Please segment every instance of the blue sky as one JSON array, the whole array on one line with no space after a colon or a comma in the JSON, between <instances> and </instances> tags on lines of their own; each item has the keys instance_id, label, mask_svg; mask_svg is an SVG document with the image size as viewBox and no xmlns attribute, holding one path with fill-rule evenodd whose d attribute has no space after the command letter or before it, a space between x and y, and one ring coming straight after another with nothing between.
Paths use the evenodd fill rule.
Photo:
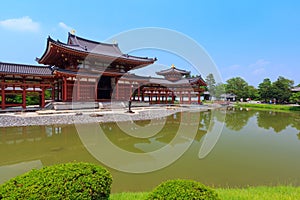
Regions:
<instances>
[{"instance_id":1,"label":"blue sky","mask_svg":"<svg viewBox=\"0 0 300 200\"><path fill-rule=\"evenodd\" d=\"M167 1L156 0L146 1L134 0L124 1L16 1L1 1L0 28L0 61L21 63L36 64L35 58L41 56L45 49L46 39L49 35L53 38L66 42L68 30L75 29L78 36L98 41L103 41L118 33L136 28L151 27L161 27L181 32L194 40L204 48L214 61L224 80L238 76L243 78L251 85L257 86L265 77L275 81L279 75L294 80L296 85L300 83L300 1L277 1L240 1L236 0L218 1L214 0L208 1ZM189 69L188 63L182 62L172 56L157 52L158 59L157 64L168 66L174 64L179 68ZM148 53L151 55L142 55L152 57L151 52L146 51L137 53ZM118 44L122 50L122 44Z\"/></svg>"}]
</instances>

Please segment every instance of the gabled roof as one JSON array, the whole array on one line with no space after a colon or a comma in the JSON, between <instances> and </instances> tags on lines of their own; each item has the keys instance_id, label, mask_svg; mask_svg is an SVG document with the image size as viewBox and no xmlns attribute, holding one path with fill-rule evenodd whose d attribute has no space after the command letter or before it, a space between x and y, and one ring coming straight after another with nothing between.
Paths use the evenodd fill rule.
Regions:
<instances>
[{"instance_id":1,"label":"gabled roof","mask_svg":"<svg viewBox=\"0 0 300 200\"><path fill-rule=\"evenodd\" d=\"M46 49L44 53L41 57L36 59L40 64L55 65L58 63L65 63L69 61L66 60L68 55L72 56L76 60L83 60L89 57L95 60L103 61L109 63L114 62L120 65L128 65L126 69L127 71L133 68L137 67L137 68L145 66L153 63L158 59L154 58L142 57L134 56L122 53L117 44L110 44L93 41L82 38L69 33L69 35L67 43L60 42L59 40L55 41L49 36L47 40L47 45Z\"/></svg>"},{"instance_id":2,"label":"gabled roof","mask_svg":"<svg viewBox=\"0 0 300 200\"><path fill-rule=\"evenodd\" d=\"M48 76L52 76L52 71L50 67L51 66L44 66L30 65L22 64L10 63L0 62L0 74L10 74L17 75L15 74L25 75L29 75Z\"/></svg>"},{"instance_id":3,"label":"gabled roof","mask_svg":"<svg viewBox=\"0 0 300 200\"><path fill-rule=\"evenodd\" d=\"M65 45L69 45L70 48L73 48L79 50L101 54L115 56L115 57L119 57L123 55L117 44L111 44L98 42L90 40L76 36L70 33L69 32L67 44Z\"/></svg>"},{"instance_id":4,"label":"gabled roof","mask_svg":"<svg viewBox=\"0 0 300 200\"><path fill-rule=\"evenodd\" d=\"M190 73L190 71L189 71L178 69L173 65L172 64L171 68L157 72L156 73L156 74L166 76L164 75L173 74L180 74L181 76L185 75L189 75Z\"/></svg>"},{"instance_id":5,"label":"gabled roof","mask_svg":"<svg viewBox=\"0 0 300 200\"><path fill-rule=\"evenodd\" d=\"M207 85L204 79L200 76L197 76L193 78L188 78L188 79L191 85L192 84L201 84L201 86L207 86Z\"/></svg>"}]
</instances>

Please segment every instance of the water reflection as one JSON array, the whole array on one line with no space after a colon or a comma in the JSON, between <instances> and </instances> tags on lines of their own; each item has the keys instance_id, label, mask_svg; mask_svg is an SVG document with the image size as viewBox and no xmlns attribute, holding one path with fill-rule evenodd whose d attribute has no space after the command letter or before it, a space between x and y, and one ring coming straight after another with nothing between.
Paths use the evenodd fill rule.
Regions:
<instances>
[{"instance_id":1,"label":"water reflection","mask_svg":"<svg viewBox=\"0 0 300 200\"><path fill-rule=\"evenodd\" d=\"M229 111L228 112L227 110L225 123L227 128L228 128L235 131L239 131L243 129L249 122L249 119L254 116L258 126L264 129L271 129L275 132L277 133L281 132L287 128L289 126L297 129L300 130L300 113L298 112L284 112L264 111L260 111L249 109L241 108L235 109L237 108L233 108Z\"/></svg>"},{"instance_id":2,"label":"water reflection","mask_svg":"<svg viewBox=\"0 0 300 200\"><path fill-rule=\"evenodd\" d=\"M77 160L88 161L95 162L95 161L84 148L76 133L75 127L71 125L60 125L58 126L54 125L52 126L40 126L18 127L0 128L0 166L6 166L6 170L10 168L14 171L16 175L24 172L24 170L17 170L13 170L15 164L26 162L39 161L42 166L50 165L59 163L70 162ZM4 181L0 175L0 183ZM8 173L3 171L0 173Z\"/></svg>"},{"instance_id":3,"label":"water reflection","mask_svg":"<svg viewBox=\"0 0 300 200\"><path fill-rule=\"evenodd\" d=\"M227 110L225 122L226 126L226 127L232 130L237 131L241 130L245 125L247 125L249 118L250 118L256 114L256 112L251 110L245 109L238 109L232 108L232 110L228 111Z\"/></svg>"},{"instance_id":4,"label":"water reflection","mask_svg":"<svg viewBox=\"0 0 300 200\"><path fill-rule=\"evenodd\" d=\"M121 130L120 126L125 127L123 126L135 127L137 134L140 130L131 124L134 123L143 128L149 124L149 120L144 121L128 122L122 122L114 123L116 122L106 123L100 124L101 129L103 130L106 136L112 143L121 148L128 151L133 152L140 153L151 152L157 150L170 143L175 136L178 131L180 125L187 126L197 126L198 130L195 138L190 138L188 132L187 132L185 136L178 139L176 141L173 145L181 144L187 142L191 139L194 139L199 141L206 132L210 122L211 112L190 112L185 114L185 122L186 123L182 122L182 114L178 113L171 115L167 117L157 119L154 123L151 124L151 129L155 129L154 126L162 127L162 129L156 134L151 137L146 138L142 138L134 137Z\"/></svg>"},{"instance_id":5,"label":"water reflection","mask_svg":"<svg viewBox=\"0 0 300 200\"><path fill-rule=\"evenodd\" d=\"M224 130L219 141L210 155L200 161L197 155L201 144L211 122L217 124L222 121L222 111L215 113L213 121L211 121L212 113L209 111L200 113L196 112L185 115L179 113L157 120L157 126L164 124L161 131L149 138L137 138L122 131L116 123L103 123L99 125L104 131L106 137L117 146L127 151L138 153L153 152L170 143L175 136L183 117L186 126L197 124L197 133L194 138L187 132L173 143L176 148L192 140L192 145L185 154L172 165L158 171L139 175L121 172L111 169L114 179L113 192L128 191L147 191L164 180L172 178L191 178L207 184L218 186L240 186L270 184L284 184L289 183L300 186L300 175L298 171L300 164L298 157L300 150L300 113L290 113L248 110L232 110L227 112ZM42 166L75 161L73 160L102 164L89 153L83 144L77 133L74 125L54 125L52 126L38 126L22 127L0 128L0 183L31 168L38 168ZM150 120L133 122L137 127L145 127L150 124Z\"/></svg>"},{"instance_id":6,"label":"water reflection","mask_svg":"<svg viewBox=\"0 0 300 200\"><path fill-rule=\"evenodd\" d=\"M263 128L266 129L271 129L271 128L277 133L281 132L282 131L288 127L289 125L293 125L293 124L295 117L298 117L299 120L299 116L289 113L279 112L275 112L269 111L267 112L259 112L257 116L257 122L258 126Z\"/></svg>"}]
</instances>

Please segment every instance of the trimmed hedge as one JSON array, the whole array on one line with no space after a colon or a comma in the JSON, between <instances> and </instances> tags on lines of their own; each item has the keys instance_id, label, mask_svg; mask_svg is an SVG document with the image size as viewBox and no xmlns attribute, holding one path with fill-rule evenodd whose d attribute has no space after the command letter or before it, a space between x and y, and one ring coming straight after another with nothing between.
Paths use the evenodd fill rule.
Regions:
<instances>
[{"instance_id":1,"label":"trimmed hedge","mask_svg":"<svg viewBox=\"0 0 300 200\"><path fill-rule=\"evenodd\" d=\"M169 180L165 182L162 183L158 186L151 192L147 198L149 200L175 200L173 199L182 200L219 200L218 194L212 189L198 182L190 180L183 180L177 179L179 180Z\"/></svg>"},{"instance_id":2,"label":"trimmed hedge","mask_svg":"<svg viewBox=\"0 0 300 200\"><path fill-rule=\"evenodd\" d=\"M69 163L65 164L62 164L45 167L39 170L34 169L27 173L16 177L1 185L0 186L0 199L108 199L110 194L112 179L110 172L103 167L88 163Z\"/></svg>"}]
</instances>

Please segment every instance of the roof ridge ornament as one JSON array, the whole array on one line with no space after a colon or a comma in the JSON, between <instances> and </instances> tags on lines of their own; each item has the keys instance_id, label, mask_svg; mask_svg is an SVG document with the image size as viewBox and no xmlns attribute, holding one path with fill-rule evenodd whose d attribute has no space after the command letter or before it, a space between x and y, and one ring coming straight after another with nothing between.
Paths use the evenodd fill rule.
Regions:
<instances>
[{"instance_id":1,"label":"roof ridge ornament","mask_svg":"<svg viewBox=\"0 0 300 200\"><path fill-rule=\"evenodd\" d=\"M175 69L175 65L173 63L171 66L172 69Z\"/></svg>"},{"instance_id":2,"label":"roof ridge ornament","mask_svg":"<svg viewBox=\"0 0 300 200\"><path fill-rule=\"evenodd\" d=\"M73 29L69 32L73 35L75 35L76 31Z\"/></svg>"},{"instance_id":3,"label":"roof ridge ornament","mask_svg":"<svg viewBox=\"0 0 300 200\"><path fill-rule=\"evenodd\" d=\"M114 45L118 45L118 44L117 40L114 40L112 41Z\"/></svg>"}]
</instances>

